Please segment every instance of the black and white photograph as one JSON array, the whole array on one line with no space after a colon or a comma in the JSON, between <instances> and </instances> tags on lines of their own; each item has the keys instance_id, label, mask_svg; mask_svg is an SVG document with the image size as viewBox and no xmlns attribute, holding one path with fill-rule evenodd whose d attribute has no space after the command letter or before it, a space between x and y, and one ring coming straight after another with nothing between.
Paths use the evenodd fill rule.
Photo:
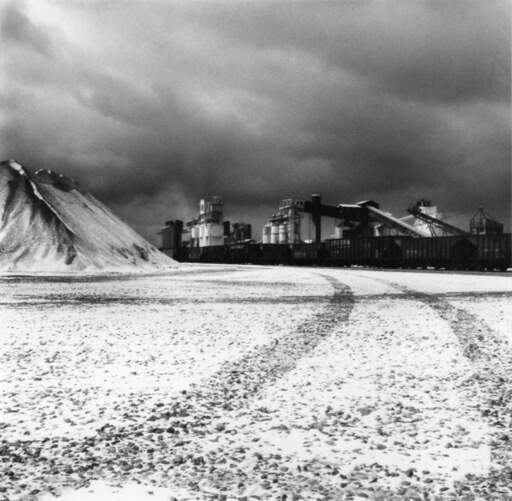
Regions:
<instances>
[{"instance_id":1,"label":"black and white photograph","mask_svg":"<svg viewBox=\"0 0 512 501\"><path fill-rule=\"evenodd\" d=\"M511 0L0 0L0 501L512 501L512 263Z\"/></svg>"}]
</instances>

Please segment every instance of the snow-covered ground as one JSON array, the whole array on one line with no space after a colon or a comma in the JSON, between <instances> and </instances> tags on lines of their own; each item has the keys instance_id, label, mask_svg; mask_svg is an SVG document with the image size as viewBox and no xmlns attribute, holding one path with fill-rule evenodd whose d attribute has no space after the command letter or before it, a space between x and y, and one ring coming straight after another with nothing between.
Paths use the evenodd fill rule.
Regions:
<instances>
[{"instance_id":1,"label":"snow-covered ground","mask_svg":"<svg viewBox=\"0 0 512 501\"><path fill-rule=\"evenodd\" d=\"M511 277L495 275L371 271L351 269L192 265L160 276L105 277L3 278L0 282L0 499L53 501L263 499L511 499L512 413Z\"/></svg>"}]
</instances>

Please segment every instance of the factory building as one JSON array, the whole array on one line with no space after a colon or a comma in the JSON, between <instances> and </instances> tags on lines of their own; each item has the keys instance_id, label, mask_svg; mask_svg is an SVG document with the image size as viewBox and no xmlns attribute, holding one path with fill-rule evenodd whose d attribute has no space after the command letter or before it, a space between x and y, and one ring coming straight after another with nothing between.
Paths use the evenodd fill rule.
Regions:
<instances>
[{"instance_id":1,"label":"factory building","mask_svg":"<svg viewBox=\"0 0 512 501\"><path fill-rule=\"evenodd\" d=\"M224 205L221 197L214 196L201 199L199 203L199 209L197 217L185 223L179 220L173 220L167 221L164 227L158 233L161 237L161 250L170 256L175 257L186 249L221 246L234 243L251 241L252 225L241 222L236 222L232 224L228 221L223 221L223 211Z\"/></svg>"},{"instance_id":2,"label":"factory building","mask_svg":"<svg viewBox=\"0 0 512 501\"><path fill-rule=\"evenodd\" d=\"M184 224L180 220L169 220L159 232L162 239L161 251L180 261L240 264L244 263L361 266L458 268L504 270L512 263L510 234L503 234L503 225L490 217L481 209L472 217L469 233L445 221L436 207L429 200L421 199L407 209L408 216L397 217L381 209L377 202L370 200L349 204L341 203L333 205L323 203L320 195L314 193L309 200L284 199L263 227L261 244L253 241L251 224L223 220L224 203L220 197L203 198L200 202L197 217ZM325 225L325 220L333 232L327 237Z\"/></svg>"},{"instance_id":3,"label":"factory building","mask_svg":"<svg viewBox=\"0 0 512 501\"><path fill-rule=\"evenodd\" d=\"M197 217L183 225L182 221L170 219L160 231L163 252L182 262L278 264L391 266L410 267L492 269L504 270L512 263L510 234L503 234L503 225L479 210L471 220L470 231L463 230L443 220L437 208L428 200L422 199L407 209L409 216L397 217L381 209L377 201L365 200L356 203L331 205L323 203L320 195L314 193L309 200L283 199L276 211L264 224L261 244L251 239L251 225L239 222L223 221L223 200L219 197L205 198L200 201ZM328 227L333 228L333 234L327 237L321 230L326 218Z\"/></svg>"},{"instance_id":4,"label":"factory building","mask_svg":"<svg viewBox=\"0 0 512 501\"><path fill-rule=\"evenodd\" d=\"M334 222L334 233L329 237L338 239L362 236L372 236L377 233L376 227L380 226L383 232L383 226L370 221L362 207L378 207L377 203L370 201L363 201L356 204L349 204L327 205L323 204L320 194L313 194L310 201L287 199L281 201L277 211L264 223L262 237L262 244L297 244L302 242L309 243L314 242L318 244L322 241L322 218L328 218ZM305 215L311 219L306 219L309 223L309 231L304 232L308 235L301 235L301 224ZM311 226L315 232L311 239Z\"/></svg>"},{"instance_id":5,"label":"factory building","mask_svg":"<svg viewBox=\"0 0 512 501\"><path fill-rule=\"evenodd\" d=\"M162 242L161 247L164 249L173 249L178 248L182 245L183 239L182 237L183 233L183 222L179 220L169 220L171 221L166 221L165 226L157 233L161 236Z\"/></svg>"},{"instance_id":6,"label":"factory building","mask_svg":"<svg viewBox=\"0 0 512 501\"><path fill-rule=\"evenodd\" d=\"M480 208L475 214L472 218L470 222L470 233L474 235L494 235L503 234L503 224L495 220L489 216L484 212L483 208Z\"/></svg>"},{"instance_id":7,"label":"factory building","mask_svg":"<svg viewBox=\"0 0 512 501\"><path fill-rule=\"evenodd\" d=\"M305 201L286 199L281 201L277 210L264 224L262 234L262 244L295 244L303 241L307 243L312 242L319 244L322 239L322 218L328 218L334 222L334 233L329 237L337 239L410 235L415 236L437 236L460 235L468 233L442 220L442 215L437 208L429 200L421 199L414 206L408 209L409 215L401 218L396 218L389 212L381 210L376 202L366 200L353 204L326 205L322 203L320 195L312 195L311 201ZM301 240L301 218L307 213L314 228L314 240L308 239Z\"/></svg>"},{"instance_id":8,"label":"factory building","mask_svg":"<svg viewBox=\"0 0 512 501\"><path fill-rule=\"evenodd\" d=\"M299 211L299 206L298 202L291 199L285 199L280 202L277 212L273 214L271 218L264 224L262 235L262 243L267 244L275 244L298 243L301 241L300 227L301 215Z\"/></svg>"},{"instance_id":9,"label":"factory building","mask_svg":"<svg viewBox=\"0 0 512 501\"><path fill-rule=\"evenodd\" d=\"M196 247L216 246L224 244L224 228L222 220L223 218L223 200L219 197L200 199L198 217L192 226L192 239L191 246Z\"/></svg>"}]
</instances>

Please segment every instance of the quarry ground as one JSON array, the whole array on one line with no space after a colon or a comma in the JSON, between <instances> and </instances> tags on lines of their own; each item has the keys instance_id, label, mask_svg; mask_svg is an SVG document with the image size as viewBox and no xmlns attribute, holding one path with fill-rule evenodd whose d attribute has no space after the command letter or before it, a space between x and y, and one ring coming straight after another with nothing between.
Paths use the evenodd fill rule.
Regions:
<instances>
[{"instance_id":1,"label":"quarry ground","mask_svg":"<svg viewBox=\"0 0 512 501\"><path fill-rule=\"evenodd\" d=\"M57 278L8 277L0 279L0 500L77 501L263 500L428 499L512 499L512 277L500 275L373 271L360 269L218 266L191 266L164 276Z\"/></svg>"}]
</instances>

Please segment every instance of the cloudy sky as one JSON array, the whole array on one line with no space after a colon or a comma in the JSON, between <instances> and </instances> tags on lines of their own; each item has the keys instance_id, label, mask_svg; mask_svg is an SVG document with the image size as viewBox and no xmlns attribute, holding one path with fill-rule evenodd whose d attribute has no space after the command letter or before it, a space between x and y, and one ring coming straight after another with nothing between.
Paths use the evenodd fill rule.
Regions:
<instances>
[{"instance_id":1,"label":"cloudy sky","mask_svg":"<svg viewBox=\"0 0 512 501\"><path fill-rule=\"evenodd\" d=\"M352 202L370 197L395 214L405 214L405 208L421 196L432 199L447 215L464 224L481 204L500 219L510 221L511 178L510 117L510 2L506 0L426 0L252 1L236 2L96 0L1 0L0 158L15 158L30 168L52 168L75 178L153 242L156 231L167 218L192 218L198 197L215 193L224 197L229 218L250 221L258 228L282 197L304 198L317 191L328 203Z\"/></svg>"}]
</instances>

